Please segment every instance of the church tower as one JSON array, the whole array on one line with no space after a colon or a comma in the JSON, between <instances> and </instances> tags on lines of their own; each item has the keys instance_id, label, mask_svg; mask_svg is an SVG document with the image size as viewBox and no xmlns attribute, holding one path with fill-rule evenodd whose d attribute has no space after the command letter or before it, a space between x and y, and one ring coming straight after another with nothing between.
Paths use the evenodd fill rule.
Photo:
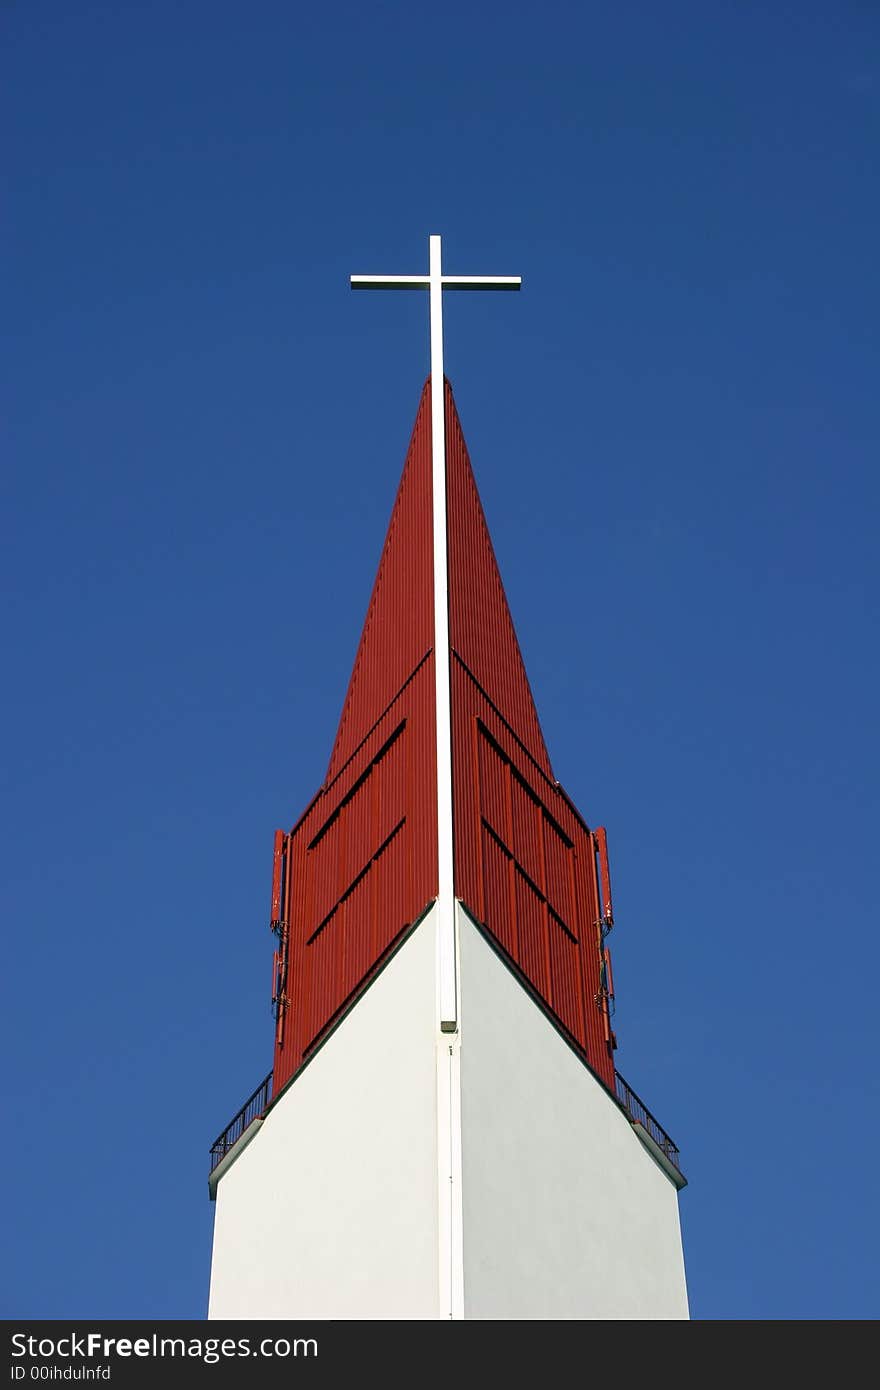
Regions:
<instances>
[{"instance_id":1,"label":"church tower","mask_svg":"<svg viewBox=\"0 0 880 1390\"><path fill-rule=\"evenodd\" d=\"M608 939L613 920L606 834L586 821L553 774L442 358L442 294L449 289L519 289L519 279L443 275L439 237L431 237L429 275L351 277L355 288L416 288L430 293L432 355L324 783L292 828L275 834L271 904L275 1025L273 1069L213 1146L209 1191L216 1202L209 1317L222 1319L687 1318L688 1310L678 1210L682 1178L677 1148L614 1067L613 989Z\"/></svg>"}]
</instances>

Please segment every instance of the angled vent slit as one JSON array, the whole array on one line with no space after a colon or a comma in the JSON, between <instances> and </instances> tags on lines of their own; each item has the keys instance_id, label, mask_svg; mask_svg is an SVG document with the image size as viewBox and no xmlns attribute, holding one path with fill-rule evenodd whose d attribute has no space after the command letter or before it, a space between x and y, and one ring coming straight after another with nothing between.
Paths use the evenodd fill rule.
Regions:
<instances>
[{"instance_id":1,"label":"angled vent slit","mask_svg":"<svg viewBox=\"0 0 880 1390\"><path fill-rule=\"evenodd\" d=\"M516 873L537 899L547 907L549 915L571 941L577 945L578 938L560 915L544 892L519 861L514 853L504 842L502 838L488 821L482 816L481 821L485 830L508 861L512 863Z\"/></svg>"},{"instance_id":2,"label":"angled vent slit","mask_svg":"<svg viewBox=\"0 0 880 1390\"><path fill-rule=\"evenodd\" d=\"M401 698L425 664L433 652L433 647L428 647L424 654L382 711L380 715L376 718L364 736L342 765L326 785L324 789L325 794L335 785L366 744L397 702Z\"/></svg>"},{"instance_id":3,"label":"angled vent slit","mask_svg":"<svg viewBox=\"0 0 880 1390\"><path fill-rule=\"evenodd\" d=\"M399 820L364 866L351 881L329 911L306 940L306 945L311 945L331 921L339 909L352 894L385 852L402 829L406 820L405 816Z\"/></svg>"},{"instance_id":4,"label":"angled vent slit","mask_svg":"<svg viewBox=\"0 0 880 1390\"><path fill-rule=\"evenodd\" d=\"M387 754L405 729L407 721L404 717L394 730L327 819L319 829L307 847L308 851L313 851L336 822L342 812L354 799L364 786L377 766Z\"/></svg>"}]
</instances>

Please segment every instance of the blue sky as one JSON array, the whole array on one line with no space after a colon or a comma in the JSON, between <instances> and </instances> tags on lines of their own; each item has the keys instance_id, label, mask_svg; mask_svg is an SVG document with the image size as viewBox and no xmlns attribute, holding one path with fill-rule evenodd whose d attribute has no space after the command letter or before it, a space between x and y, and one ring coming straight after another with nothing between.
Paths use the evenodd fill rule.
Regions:
<instances>
[{"instance_id":1,"label":"blue sky","mask_svg":"<svg viewBox=\"0 0 880 1390\"><path fill-rule=\"evenodd\" d=\"M877 613L880 14L869 3L445 5L441 12L400 4L65 3L3 7L4 302L3 639L5 1203L0 1313L8 1317L202 1317L206 1306L212 1214L206 1192L207 1146L271 1065L269 890L272 831L291 824L321 782L428 359L427 305L421 296L352 296L348 273L422 271L430 232L442 233L448 271L523 275L523 294L447 297L446 360L556 773L591 822L607 824L614 871L618 1065L679 1143L690 1184L680 1203L693 1314L701 1318L876 1317L876 1277L878 684Z\"/></svg>"}]
</instances>

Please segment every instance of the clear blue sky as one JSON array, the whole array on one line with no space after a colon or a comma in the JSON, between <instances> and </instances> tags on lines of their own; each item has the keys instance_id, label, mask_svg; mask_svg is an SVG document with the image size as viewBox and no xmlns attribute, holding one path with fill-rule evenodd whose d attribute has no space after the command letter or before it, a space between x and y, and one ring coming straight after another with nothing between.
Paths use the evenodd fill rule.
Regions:
<instances>
[{"instance_id":1,"label":"clear blue sky","mask_svg":"<svg viewBox=\"0 0 880 1390\"><path fill-rule=\"evenodd\" d=\"M479 4L96 3L3 6L4 340L3 590L4 1230L0 1314L54 1317L201 1317L206 1307L212 1214L206 1191L208 1145L271 1065L269 890L272 831L293 821L321 782L429 354L422 296L352 296L348 273L423 270L429 233L441 232L449 271L524 275L523 294L447 299L447 363L556 772L590 821L608 825L615 885L619 1066L679 1143L690 1182L681 1203L693 1315L704 1318L877 1316L878 673L877 631L880 12L870 3Z\"/></svg>"}]
</instances>

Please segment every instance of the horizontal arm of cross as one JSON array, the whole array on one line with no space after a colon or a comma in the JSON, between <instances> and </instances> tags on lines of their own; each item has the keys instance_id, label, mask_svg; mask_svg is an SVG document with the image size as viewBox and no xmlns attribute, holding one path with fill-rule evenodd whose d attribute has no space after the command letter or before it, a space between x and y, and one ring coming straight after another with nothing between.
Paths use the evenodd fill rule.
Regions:
<instances>
[{"instance_id":1,"label":"horizontal arm of cross","mask_svg":"<svg viewBox=\"0 0 880 1390\"><path fill-rule=\"evenodd\" d=\"M471 290L520 290L522 283L522 277L442 276L441 279L442 289ZM351 275L350 280L352 289L430 289L430 276L385 276Z\"/></svg>"},{"instance_id":2,"label":"horizontal arm of cross","mask_svg":"<svg viewBox=\"0 0 880 1390\"><path fill-rule=\"evenodd\" d=\"M480 289L493 290L520 290L522 283L521 277L508 277L452 276L442 275L441 280L443 289L474 290Z\"/></svg>"},{"instance_id":3,"label":"horizontal arm of cross","mask_svg":"<svg viewBox=\"0 0 880 1390\"><path fill-rule=\"evenodd\" d=\"M393 289L430 288L430 277L425 275L417 276L390 276L352 275L350 279L351 287L355 289L367 289L376 288Z\"/></svg>"}]
</instances>

